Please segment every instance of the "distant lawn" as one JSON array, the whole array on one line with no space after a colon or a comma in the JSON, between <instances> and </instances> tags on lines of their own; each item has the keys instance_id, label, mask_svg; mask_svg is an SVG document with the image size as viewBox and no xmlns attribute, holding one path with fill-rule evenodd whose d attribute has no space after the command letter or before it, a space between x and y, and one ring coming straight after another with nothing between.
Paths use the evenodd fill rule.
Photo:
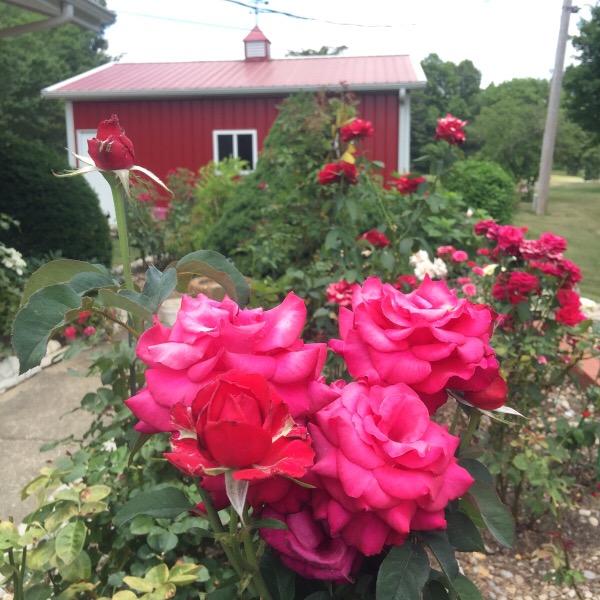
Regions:
<instances>
[{"instance_id":1,"label":"distant lawn","mask_svg":"<svg viewBox=\"0 0 600 600\"><path fill-rule=\"evenodd\" d=\"M570 183L564 178L553 179L553 185L550 191L546 215L542 217L534 214L529 203L521 203L514 220L515 225L529 227L529 237L535 237L544 232L551 232L566 238L569 248L564 256L582 268L583 280L580 285L581 295L600 302L600 182Z\"/></svg>"}]
</instances>

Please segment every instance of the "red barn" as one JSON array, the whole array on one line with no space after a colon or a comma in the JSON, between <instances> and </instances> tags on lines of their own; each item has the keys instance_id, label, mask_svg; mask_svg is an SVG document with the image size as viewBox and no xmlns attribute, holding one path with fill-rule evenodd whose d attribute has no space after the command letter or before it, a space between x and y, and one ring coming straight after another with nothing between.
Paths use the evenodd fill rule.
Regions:
<instances>
[{"instance_id":1,"label":"red barn","mask_svg":"<svg viewBox=\"0 0 600 600\"><path fill-rule=\"evenodd\" d=\"M351 91L357 96L359 116L374 123L375 135L365 141L365 150L369 158L385 163L385 173L408 171L410 138L410 90L425 86L425 76L418 66L414 68L408 56L290 58L275 60L270 58L270 43L256 26L245 39L245 59L241 61L177 63L110 63L44 89L43 97L65 100L68 149L78 154L87 155L87 139L94 137L99 122L112 114L117 114L129 137L135 142L136 164L151 170L163 179L171 168L184 167L196 171L201 165L230 156L239 156L255 166L264 140L277 115L277 107L286 96L296 92ZM112 198L104 180L96 173L89 181L99 193L103 209L112 214Z\"/></svg>"}]
</instances>

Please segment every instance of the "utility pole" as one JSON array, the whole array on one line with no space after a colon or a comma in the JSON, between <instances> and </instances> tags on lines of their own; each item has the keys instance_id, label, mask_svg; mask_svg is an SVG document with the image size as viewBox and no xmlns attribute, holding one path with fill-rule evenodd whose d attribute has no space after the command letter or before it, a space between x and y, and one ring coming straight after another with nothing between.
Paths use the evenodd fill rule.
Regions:
<instances>
[{"instance_id":1,"label":"utility pole","mask_svg":"<svg viewBox=\"0 0 600 600\"><path fill-rule=\"evenodd\" d=\"M553 75L552 79L546 120L540 162L540 169L538 179L537 195L534 207L537 215L544 215L546 211L557 130L559 113L560 98L563 76L563 68L567 41L570 16L573 12L577 12L579 8L571 6L573 0L564 0L562 11Z\"/></svg>"}]
</instances>

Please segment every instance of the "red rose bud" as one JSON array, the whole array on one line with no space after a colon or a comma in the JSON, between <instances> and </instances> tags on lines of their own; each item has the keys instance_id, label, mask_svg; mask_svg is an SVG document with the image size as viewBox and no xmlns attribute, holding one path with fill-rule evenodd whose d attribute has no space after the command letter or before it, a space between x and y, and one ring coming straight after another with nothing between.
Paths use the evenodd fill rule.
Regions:
<instances>
[{"instance_id":1,"label":"red rose bud","mask_svg":"<svg viewBox=\"0 0 600 600\"><path fill-rule=\"evenodd\" d=\"M506 382L499 374L492 381L488 387L480 391L464 391L465 400L474 406L483 410L492 410L501 407L505 402L508 390Z\"/></svg>"},{"instance_id":2,"label":"red rose bud","mask_svg":"<svg viewBox=\"0 0 600 600\"><path fill-rule=\"evenodd\" d=\"M105 171L128 170L134 166L134 150L132 142L125 136L123 128L120 126L118 116L113 114L110 118L101 122L98 128L97 136L88 141L88 152L97 167Z\"/></svg>"}]
</instances>

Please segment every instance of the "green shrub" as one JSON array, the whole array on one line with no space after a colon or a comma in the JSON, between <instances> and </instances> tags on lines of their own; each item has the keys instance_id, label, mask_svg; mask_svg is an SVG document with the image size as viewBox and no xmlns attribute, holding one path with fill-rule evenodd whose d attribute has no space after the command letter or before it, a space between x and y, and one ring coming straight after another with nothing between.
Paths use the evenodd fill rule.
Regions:
<instances>
[{"instance_id":1,"label":"green shrub","mask_svg":"<svg viewBox=\"0 0 600 600\"><path fill-rule=\"evenodd\" d=\"M588 150L584 153L582 160L584 172L584 179L587 181L600 179L600 148L596 147Z\"/></svg>"},{"instance_id":2,"label":"green shrub","mask_svg":"<svg viewBox=\"0 0 600 600\"><path fill-rule=\"evenodd\" d=\"M19 228L14 227L0 233L2 242L17 249L26 257L39 257L58 252L65 258L96 261L111 266L111 243L107 219L101 212L97 196L82 177L59 179L52 174L68 168L65 159L39 142L29 141L3 134L0 139L0 210L20 222Z\"/></svg>"},{"instance_id":3,"label":"green shrub","mask_svg":"<svg viewBox=\"0 0 600 600\"><path fill-rule=\"evenodd\" d=\"M473 209L482 209L488 212L491 217L502 224L511 224L514 212L516 199L515 188L515 183L509 174L500 167L497 163L472 159L456 162L444 177L443 185L446 190L461 194L466 204Z\"/></svg>"}]
</instances>

